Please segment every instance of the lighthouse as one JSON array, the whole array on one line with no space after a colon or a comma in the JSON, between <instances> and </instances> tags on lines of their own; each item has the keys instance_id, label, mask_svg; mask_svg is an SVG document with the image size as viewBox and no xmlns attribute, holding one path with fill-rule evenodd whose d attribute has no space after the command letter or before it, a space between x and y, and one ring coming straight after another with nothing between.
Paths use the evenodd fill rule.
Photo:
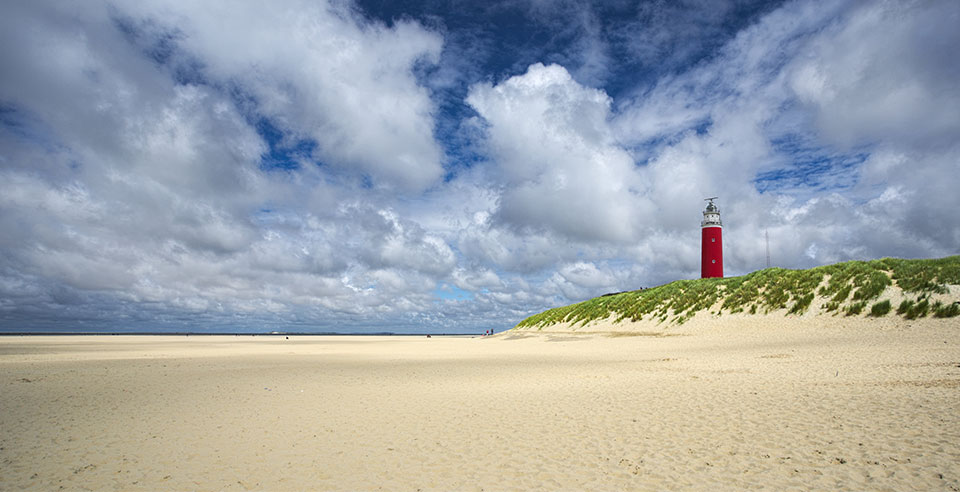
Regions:
<instances>
[{"instance_id":1,"label":"lighthouse","mask_svg":"<svg viewBox=\"0 0 960 492\"><path fill-rule=\"evenodd\" d=\"M701 278L723 277L722 232L722 224L718 207L712 202L719 197L713 197L704 199L709 202L703 213L703 219L701 223L702 239L701 274Z\"/></svg>"}]
</instances>

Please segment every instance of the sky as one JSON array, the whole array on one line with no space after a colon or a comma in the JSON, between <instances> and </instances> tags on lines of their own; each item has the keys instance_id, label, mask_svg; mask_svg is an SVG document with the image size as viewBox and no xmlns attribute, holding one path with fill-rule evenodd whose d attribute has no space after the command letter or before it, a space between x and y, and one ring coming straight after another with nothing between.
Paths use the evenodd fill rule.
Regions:
<instances>
[{"instance_id":1,"label":"sky","mask_svg":"<svg viewBox=\"0 0 960 492\"><path fill-rule=\"evenodd\" d=\"M723 220L725 275L738 276L766 267L766 233L773 266L795 268L884 257L933 258L960 253L960 1L574 1L346 0L208 1L160 0L63 2L40 0L0 3L0 331L290 331L474 333L508 329L530 314L602 295L700 276L699 224L706 197L717 196Z\"/></svg>"}]
</instances>

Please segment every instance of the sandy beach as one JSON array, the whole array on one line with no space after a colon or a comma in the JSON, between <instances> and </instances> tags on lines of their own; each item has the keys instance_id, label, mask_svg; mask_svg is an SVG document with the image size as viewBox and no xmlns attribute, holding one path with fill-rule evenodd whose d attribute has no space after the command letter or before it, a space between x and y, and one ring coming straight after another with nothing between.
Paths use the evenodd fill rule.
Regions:
<instances>
[{"instance_id":1,"label":"sandy beach","mask_svg":"<svg viewBox=\"0 0 960 492\"><path fill-rule=\"evenodd\" d=\"M835 489L858 490L960 490L960 328L956 320L874 323L861 319L838 319L828 324L806 319L784 324L736 321L686 325L643 336L510 332L487 338L449 337L105 336L0 337L0 490L642 490Z\"/></svg>"}]
</instances>

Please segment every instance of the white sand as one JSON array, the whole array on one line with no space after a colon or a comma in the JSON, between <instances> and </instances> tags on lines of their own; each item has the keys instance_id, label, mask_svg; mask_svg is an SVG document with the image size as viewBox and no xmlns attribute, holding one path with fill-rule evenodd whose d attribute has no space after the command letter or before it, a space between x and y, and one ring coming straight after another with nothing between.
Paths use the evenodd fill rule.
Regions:
<instances>
[{"instance_id":1,"label":"white sand","mask_svg":"<svg viewBox=\"0 0 960 492\"><path fill-rule=\"evenodd\" d=\"M663 332L671 337L508 333L491 338L323 337L0 337L0 490L112 490L516 490L539 489L591 490L746 489L958 490L960 486L960 325L957 320L893 322L880 326L861 320L815 323L734 322L692 323Z\"/></svg>"}]
</instances>

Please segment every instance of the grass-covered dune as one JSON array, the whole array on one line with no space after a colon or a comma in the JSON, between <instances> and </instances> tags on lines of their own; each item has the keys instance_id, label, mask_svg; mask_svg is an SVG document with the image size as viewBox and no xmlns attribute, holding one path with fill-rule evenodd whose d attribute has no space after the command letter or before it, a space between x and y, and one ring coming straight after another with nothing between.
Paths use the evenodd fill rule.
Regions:
<instances>
[{"instance_id":1,"label":"grass-covered dune","mask_svg":"<svg viewBox=\"0 0 960 492\"><path fill-rule=\"evenodd\" d=\"M788 317L814 315L872 317L898 316L907 319L930 317L951 318L960 314L960 255L940 259L912 260L888 258L870 261L852 261L805 270L770 268L738 277L688 280L679 280L658 287L603 296L568 306L556 308L531 316L518 324L516 329L540 329L554 325L583 326L595 321L609 320L615 324L644 321L680 325L702 311L721 318L724 314L782 314Z\"/></svg>"}]
</instances>

